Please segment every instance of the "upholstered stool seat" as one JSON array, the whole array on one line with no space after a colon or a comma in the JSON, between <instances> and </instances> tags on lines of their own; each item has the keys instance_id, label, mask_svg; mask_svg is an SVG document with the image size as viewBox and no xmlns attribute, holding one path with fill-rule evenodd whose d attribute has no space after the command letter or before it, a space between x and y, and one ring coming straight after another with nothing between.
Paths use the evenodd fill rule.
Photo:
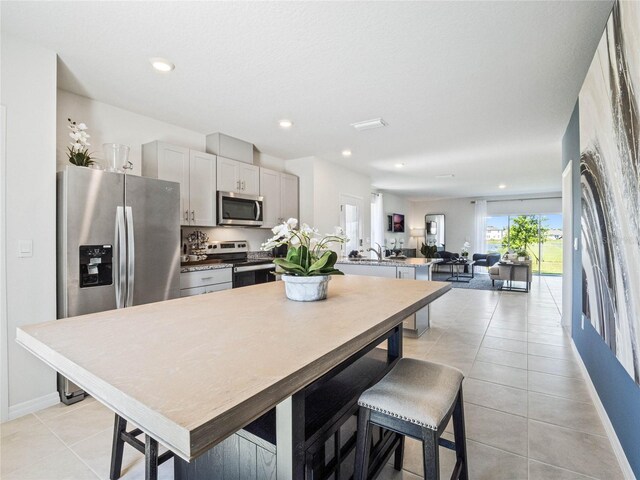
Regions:
<instances>
[{"instance_id":1,"label":"upholstered stool seat","mask_svg":"<svg viewBox=\"0 0 640 480\"><path fill-rule=\"evenodd\" d=\"M464 376L458 369L441 364L408 358L401 358L390 372L374 386L363 392L359 399L359 413L355 473L354 480L364 480L368 478L368 461L370 446L369 434L371 424L376 425L419 440L423 441L425 480L439 480L439 445L456 450L457 460L452 478L464 480L468 479L462 391L462 383ZM455 443L441 438L442 433L453 414ZM402 467L402 455L403 441L396 453L396 460L394 466L399 471Z\"/></svg>"},{"instance_id":2,"label":"upholstered stool seat","mask_svg":"<svg viewBox=\"0 0 640 480\"><path fill-rule=\"evenodd\" d=\"M394 368L378 383L363 393L358 401L359 405L409 422L432 430L436 430L451 408L454 403L464 377L461 371L454 368L439 364L408 358L402 358Z\"/></svg>"}]
</instances>

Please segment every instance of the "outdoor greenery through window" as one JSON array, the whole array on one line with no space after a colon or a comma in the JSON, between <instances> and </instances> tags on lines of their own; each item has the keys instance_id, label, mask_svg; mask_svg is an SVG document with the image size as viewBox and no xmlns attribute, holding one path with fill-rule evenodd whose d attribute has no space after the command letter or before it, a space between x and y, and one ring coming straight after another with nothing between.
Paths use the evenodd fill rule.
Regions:
<instances>
[{"instance_id":1,"label":"outdoor greenery through window","mask_svg":"<svg viewBox=\"0 0 640 480\"><path fill-rule=\"evenodd\" d=\"M486 232L487 248L489 252L498 252L502 254L509 250L515 253L526 251L532 262L532 269L534 273L545 274L562 274L562 214L550 214L548 215L511 215L487 217L486 222Z\"/></svg>"}]
</instances>

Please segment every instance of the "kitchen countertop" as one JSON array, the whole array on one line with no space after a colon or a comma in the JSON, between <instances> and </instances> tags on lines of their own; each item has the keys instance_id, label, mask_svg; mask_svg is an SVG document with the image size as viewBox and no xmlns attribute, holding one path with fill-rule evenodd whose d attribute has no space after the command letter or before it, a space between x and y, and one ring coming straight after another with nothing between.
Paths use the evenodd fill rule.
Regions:
<instances>
[{"instance_id":1,"label":"kitchen countertop","mask_svg":"<svg viewBox=\"0 0 640 480\"><path fill-rule=\"evenodd\" d=\"M232 264L222 263L197 264L190 265L187 263L181 263L180 273L194 272L199 271L219 269L226 268L232 268L233 266Z\"/></svg>"},{"instance_id":2,"label":"kitchen countertop","mask_svg":"<svg viewBox=\"0 0 640 480\"><path fill-rule=\"evenodd\" d=\"M440 262L443 260L439 258L411 258L401 259L387 258L383 261L379 261L374 259L366 259L352 260L348 258L344 258L337 261L336 264L363 265L372 266L370 265L379 266L402 267L409 267L416 268L429 266Z\"/></svg>"},{"instance_id":3,"label":"kitchen countertop","mask_svg":"<svg viewBox=\"0 0 640 480\"><path fill-rule=\"evenodd\" d=\"M92 314L17 328L17 342L46 363L80 386L119 415L132 422L187 461L196 457L296 393L399 324L408 316L422 308L451 289L450 283L407 280L400 282L387 278L356 276L333 276L330 283L328 300L315 302L296 302L285 299L283 282L275 282Z\"/></svg>"}]
</instances>

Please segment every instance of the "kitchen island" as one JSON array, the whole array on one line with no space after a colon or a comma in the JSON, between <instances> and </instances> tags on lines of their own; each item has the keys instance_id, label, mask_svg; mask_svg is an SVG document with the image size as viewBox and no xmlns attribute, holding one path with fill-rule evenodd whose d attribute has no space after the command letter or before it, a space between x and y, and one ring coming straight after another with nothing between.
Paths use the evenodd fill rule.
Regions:
<instances>
[{"instance_id":1,"label":"kitchen island","mask_svg":"<svg viewBox=\"0 0 640 480\"><path fill-rule=\"evenodd\" d=\"M404 258L388 257L381 260L364 258L346 258L337 262L338 268L346 274L415 280L423 280L430 281L432 277L432 266L443 261L439 258ZM427 306L407 317L403 323L404 334L413 338L419 338L430 326L430 307Z\"/></svg>"},{"instance_id":2,"label":"kitchen island","mask_svg":"<svg viewBox=\"0 0 640 480\"><path fill-rule=\"evenodd\" d=\"M450 284L348 276L331 278L328 300L303 304L286 300L281 282L275 282L26 326L17 330L17 342L88 392L103 404L175 453L175 478L208 478L221 467L216 449L246 427L248 433L230 442L240 446L240 438L251 443L249 450L238 447L234 465L272 465L278 480L309 477L326 448L326 440L336 436L357 410L357 395L381 378L402 355L401 321L450 290ZM353 448L337 446L335 461L321 464L317 470L340 468ZM394 435L383 440L388 450L379 453L383 461L400 442ZM260 464L256 457L266 452L275 457ZM271 478L254 470L248 478Z\"/></svg>"}]
</instances>

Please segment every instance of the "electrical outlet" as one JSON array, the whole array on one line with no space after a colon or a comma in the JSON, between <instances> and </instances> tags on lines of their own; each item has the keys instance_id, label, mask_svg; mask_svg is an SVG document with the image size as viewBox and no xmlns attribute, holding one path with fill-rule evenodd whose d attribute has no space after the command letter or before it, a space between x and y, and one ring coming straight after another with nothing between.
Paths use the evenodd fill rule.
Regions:
<instances>
[{"instance_id":1,"label":"electrical outlet","mask_svg":"<svg viewBox=\"0 0 640 480\"><path fill-rule=\"evenodd\" d=\"M582 313L581 315L581 329L584 330L584 327L585 317Z\"/></svg>"}]
</instances>

